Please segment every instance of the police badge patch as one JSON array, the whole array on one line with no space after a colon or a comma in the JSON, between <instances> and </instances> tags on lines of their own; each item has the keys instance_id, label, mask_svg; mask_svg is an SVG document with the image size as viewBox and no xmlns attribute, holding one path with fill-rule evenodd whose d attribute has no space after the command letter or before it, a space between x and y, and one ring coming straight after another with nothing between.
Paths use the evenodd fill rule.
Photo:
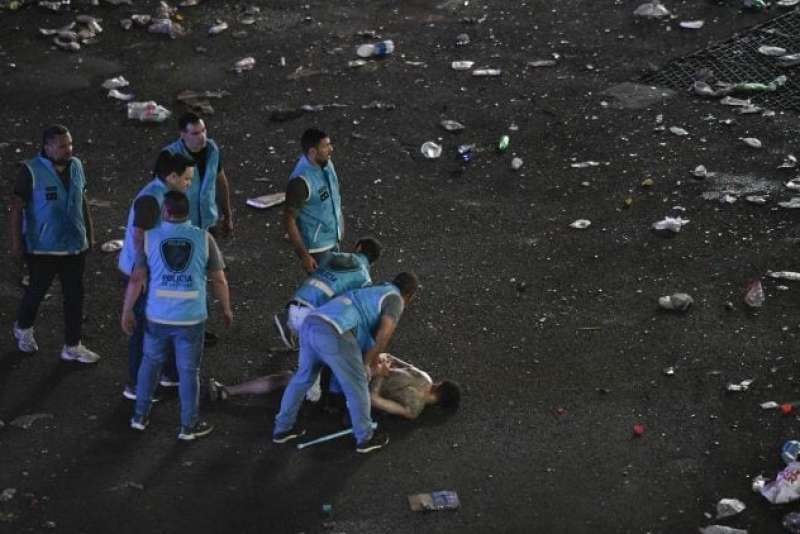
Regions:
<instances>
[{"instance_id":1,"label":"police badge patch","mask_svg":"<svg viewBox=\"0 0 800 534\"><path fill-rule=\"evenodd\" d=\"M169 270L173 272L183 272L188 266L193 254L193 244L191 240L184 238L170 238L162 241L160 247L162 260Z\"/></svg>"}]
</instances>

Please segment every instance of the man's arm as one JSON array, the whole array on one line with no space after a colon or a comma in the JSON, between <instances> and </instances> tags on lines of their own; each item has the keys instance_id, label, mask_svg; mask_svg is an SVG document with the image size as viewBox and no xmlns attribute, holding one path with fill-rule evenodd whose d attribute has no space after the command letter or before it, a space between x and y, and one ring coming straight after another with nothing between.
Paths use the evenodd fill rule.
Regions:
<instances>
[{"instance_id":1,"label":"man's arm","mask_svg":"<svg viewBox=\"0 0 800 534\"><path fill-rule=\"evenodd\" d=\"M21 256L23 252L22 237L22 226L24 202L20 197L12 194L10 210L10 219L9 223L10 227L10 234L11 252L13 256Z\"/></svg>"},{"instance_id":2,"label":"man's arm","mask_svg":"<svg viewBox=\"0 0 800 534\"><path fill-rule=\"evenodd\" d=\"M381 318L375 337L375 343L364 355L364 362L365 366L375 369L377 365L380 354L384 352L388 344L396 329L397 321L391 316L384 314Z\"/></svg>"},{"instance_id":3,"label":"man's arm","mask_svg":"<svg viewBox=\"0 0 800 534\"><path fill-rule=\"evenodd\" d=\"M286 195L285 206L283 212L284 225L288 235L291 244L296 254L300 258L304 270L309 274L313 272L318 266L314 259L307 250L302 238L296 221L300 210L307 201L309 195L309 191L308 187L303 179L298 176L289 180L286 191Z\"/></svg>"},{"instance_id":4,"label":"man's arm","mask_svg":"<svg viewBox=\"0 0 800 534\"><path fill-rule=\"evenodd\" d=\"M231 326L233 319L233 315L230 303L230 299L229 288L226 277L223 270L215 270L208 273L214 295L219 302L223 313L223 321L226 328Z\"/></svg>"},{"instance_id":5,"label":"man's arm","mask_svg":"<svg viewBox=\"0 0 800 534\"><path fill-rule=\"evenodd\" d=\"M93 221L90 210L87 197L85 191L83 194L83 215L87 233L87 238L89 245L90 249L95 245L94 236L95 238L94 230Z\"/></svg>"},{"instance_id":6,"label":"man's arm","mask_svg":"<svg viewBox=\"0 0 800 534\"><path fill-rule=\"evenodd\" d=\"M397 402L380 396L376 391L372 391L371 396L371 403L372 407L391 414L406 418L411 420L416 419L417 415L412 412L411 409Z\"/></svg>"},{"instance_id":7,"label":"man's arm","mask_svg":"<svg viewBox=\"0 0 800 534\"><path fill-rule=\"evenodd\" d=\"M218 205L220 204L222 215L219 221L222 231L224 235L230 235L233 231L234 227L232 215L232 207L231 202L229 181L225 173L224 169L220 169L217 175L216 181Z\"/></svg>"},{"instance_id":8,"label":"man's arm","mask_svg":"<svg viewBox=\"0 0 800 534\"><path fill-rule=\"evenodd\" d=\"M133 270L126 289L121 318L121 328L129 336L133 334L136 324L133 312L133 308L144 288L147 274L147 268L143 265L139 265Z\"/></svg>"}]
</instances>

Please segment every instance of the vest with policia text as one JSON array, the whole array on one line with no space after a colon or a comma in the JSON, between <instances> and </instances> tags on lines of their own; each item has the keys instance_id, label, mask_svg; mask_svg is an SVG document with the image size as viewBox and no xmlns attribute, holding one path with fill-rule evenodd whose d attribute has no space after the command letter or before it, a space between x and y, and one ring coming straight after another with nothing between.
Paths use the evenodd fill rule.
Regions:
<instances>
[{"instance_id":1,"label":"vest with policia text","mask_svg":"<svg viewBox=\"0 0 800 534\"><path fill-rule=\"evenodd\" d=\"M361 350L365 352L375 344L374 333L379 324L383 300L389 295L393 294L400 295L399 289L391 283L383 283L375 286L349 291L335 298L309 314L309 316L317 316L323 319L333 326L340 335L353 330Z\"/></svg>"},{"instance_id":2,"label":"vest with policia text","mask_svg":"<svg viewBox=\"0 0 800 534\"><path fill-rule=\"evenodd\" d=\"M311 308L316 308L327 302L334 297L348 290L361 288L372 283L369 271L369 261L365 255L358 253L334 253L304 281L295 293L292 300ZM335 261L330 261L337 257L349 262L349 266L341 265Z\"/></svg>"},{"instance_id":3,"label":"vest with policia text","mask_svg":"<svg viewBox=\"0 0 800 534\"><path fill-rule=\"evenodd\" d=\"M72 157L69 164L69 185L65 185L51 161L40 155L24 163L29 169L32 179L32 197L24 207L23 230L27 252L32 254L73 255L81 253L88 248L87 232L84 217L83 199L86 181L82 164L78 158Z\"/></svg>"},{"instance_id":4,"label":"vest with policia text","mask_svg":"<svg viewBox=\"0 0 800 534\"><path fill-rule=\"evenodd\" d=\"M299 160L291 174L290 179L303 179L310 193L298 215L297 224L302 240L309 253L316 253L325 251L335 247L342 237L342 223L341 202L338 178L332 161L328 161L324 168L311 163L304 154Z\"/></svg>"},{"instance_id":5,"label":"vest with policia text","mask_svg":"<svg viewBox=\"0 0 800 534\"><path fill-rule=\"evenodd\" d=\"M160 225L145 233L145 250L149 271L149 282L145 315L150 322L174 325L193 325L205 321L207 317L206 298L206 289L208 254L208 243L207 232L187 222L177 223L163 221Z\"/></svg>"},{"instance_id":6,"label":"vest with policia text","mask_svg":"<svg viewBox=\"0 0 800 534\"><path fill-rule=\"evenodd\" d=\"M205 172L203 176L198 175L199 169L196 165L191 183L186 193L189 200L190 208L189 219L193 225L206 229L215 225L218 219L218 211L216 201L216 181L219 168L219 148L213 140L208 139L207 143ZM181 139L163 148L173 154L179 153L193 160L195 156L189 151Z\"/></svg>"},{"instance_id":7,"label":"vest with policia text","mask_svg":"<svg viewBox=\"0 0 800 534\"><path fill-rule=\"evenodd\" d=\"M164 195L169 189L166 183L159 178L155 178L141 189L135 198L130 208L128 218L123 245L118 258L118 268L127 275L130 276L135 266L136 258L136 253L133 240L134 228L134 207L136 200L144 196L151 196L155 198L159 208L159 218L155 225L160 223L160 211L163 204Z\"/></svg>"}]
</instances>

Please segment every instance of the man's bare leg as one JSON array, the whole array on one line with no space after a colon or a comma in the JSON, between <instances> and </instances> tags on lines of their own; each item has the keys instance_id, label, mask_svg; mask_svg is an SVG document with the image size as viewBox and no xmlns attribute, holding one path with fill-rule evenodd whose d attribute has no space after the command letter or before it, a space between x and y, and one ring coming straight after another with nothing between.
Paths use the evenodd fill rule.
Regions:
<instances>
[{"instance_id":1,"label":"man's bare leg","mask_svg":"<svg viewBox=\"0 0 800 534\"><path fill-rule=\"evenodd\" d=\"M283 388L287 385L292 375L292 371L286 371L281 373L259 377L236 385L223 385L212 378L209 382L209 388L212 400L226 400L230 397L244 395L264 395Z\"/></svg>"}]
</instances>

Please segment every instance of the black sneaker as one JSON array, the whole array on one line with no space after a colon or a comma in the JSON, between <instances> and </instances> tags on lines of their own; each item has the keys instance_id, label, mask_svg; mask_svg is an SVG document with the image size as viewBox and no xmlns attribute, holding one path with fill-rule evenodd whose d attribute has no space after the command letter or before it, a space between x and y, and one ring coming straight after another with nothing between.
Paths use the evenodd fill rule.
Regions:
<instances>
[{"instance_id":1,"label":"black sneaker","mask_svg":"<svg viewBox=\"0 0 800 534\"><path fill-rule=\"evenodd\" d=\"M160 378L159 383L162 387L179 387L179 382L178 378L175 378L162 374Z\"/></svg>"},{"instance_id":2,"label":"black sneaker","mask_svg":"<svg viewBox=\"0 0 800 534\"><path fill-rule=\"evenodd\" d=\"M272 441L275 443L282 444L295 439L304 435L305 435L306 431L305 429L301 429L295 426L287 431L273 435Z\"/></svg>"},{"instance_id":3,"label":"black sneaker","mask_svg":"<svg viewBox=\"0 0 800 534\"><path fill-rule=\"evenodd\" d=\"M216 345L218 341L218 336L212 332L205 331L204 336L204 347L207 348L212 347Z\"/></svg>"},{"instance_id":4,"label":"black sneaker","mask_svg":"<svg viewBox=\"0 0 800 534\"><path fill-rule=\"evenodd\" d=\"M203 437L209 434L214 430L213 426L204 421L200 421L191 427L182 427L178 437L179 440L190 441Z\"/></svg>"},{"instance_id":5,"label":"black sneaker","mask_svg":"<svg viewBox=\"0 0 800 534\"><path fill-rule=\"evenodd\" d=\"M388 435L382 432L375 431L370 439L357 445L356 452L359 453L366 454L385 447L389 441Z\"/></svg>"},{"instance_id":6,"label":"black sneaker","mask_svg":"<svg viewBox=\"0 0 800 534\"><path fill-rule=\"evenodd\" d=\"M135 401L137 399L135 386L126 385L124 389L122 394L124 398ZM158 396L154 394L151 399L151 403L156 403L162 400Z\"/></svg>"}]
</instances>

